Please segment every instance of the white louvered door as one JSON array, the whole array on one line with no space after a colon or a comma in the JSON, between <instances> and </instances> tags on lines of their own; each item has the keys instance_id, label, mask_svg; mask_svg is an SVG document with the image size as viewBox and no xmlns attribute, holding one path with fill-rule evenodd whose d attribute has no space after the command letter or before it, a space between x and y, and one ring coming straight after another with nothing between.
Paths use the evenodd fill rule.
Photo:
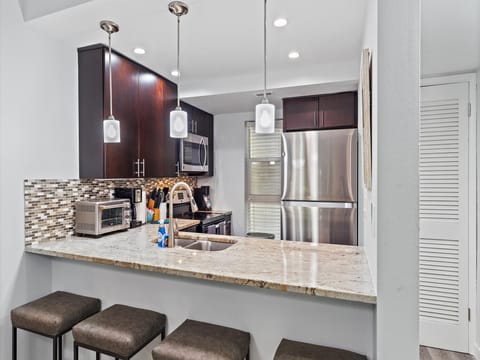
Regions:
<instances>
[{"instance_id":1,"label":"white louvered door","mask_svg":"<svg viewBox=\"0 0 480 360\"><path fill-rule=\"evenodd\" d=\"M424 345L468 353L468 181L468 108L469 90L468 83L457 83L422 87L419 144L419 163L420 191L419 195L420 241L419 245L420 277L419 281L420 343Z\"/></svg>"}]
</instances>

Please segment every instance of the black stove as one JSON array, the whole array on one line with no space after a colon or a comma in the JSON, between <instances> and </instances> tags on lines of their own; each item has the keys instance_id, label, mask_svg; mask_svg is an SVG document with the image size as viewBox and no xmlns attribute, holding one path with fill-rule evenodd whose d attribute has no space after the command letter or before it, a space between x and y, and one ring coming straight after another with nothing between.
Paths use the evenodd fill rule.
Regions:
<instances>
[{"instance_id":1,"label":"black stove","mask_svg":"<svg viewBox=\"0 0 480 360\"><path fill-rule=\"evenodd\" d=\"M231 220L232 212L230 211L223 212L219 211L199 211L192 214L188 197L185 195L173 203L173 214L175 218L182 219L188 219L199 220L200 224L196 228L196 232L201 233L219 234L226 235L231 235Z\"/></svg>"},{"instance_id":2,"label":"black stove","mask_svg":"<svg viewBox=\"0 0 480 360\"><path fill-rule=\"evenodd\" d=\"M189 219L198 220L202 222L204 224L209 224L223 221L226 215L230 215L227 213L223 213L201 212L196 212L194 213L187 213L176 215L175 216L176 218L185 219Z\"/></svg>"}]
</instances>

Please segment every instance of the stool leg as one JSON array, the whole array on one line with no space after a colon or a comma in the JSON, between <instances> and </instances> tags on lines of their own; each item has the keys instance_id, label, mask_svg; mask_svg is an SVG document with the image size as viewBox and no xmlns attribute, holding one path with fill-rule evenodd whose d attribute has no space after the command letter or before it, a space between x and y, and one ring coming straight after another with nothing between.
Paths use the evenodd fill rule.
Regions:
<instances>
[{"instance_id":1,"label":"stool leg","mask_svg":"<svg viewBox=\"0 0 480 360\"><path fill-rule=\"evenodd\" d=\"M96 360L100 360L101 356L102 355L98 352L96 352Z\"/></svg>"},{"instance_id":2,"label":"stool leg","mask_svg":"<svg viewBox=\"0 0 480 360\"><path fill-rule=\"evenodd\" d=\"M74 341L74 360L78 360L78 345L76 341Z\"/></svg>"},{"instance_id":3,"label":"stool leg","mask_svg":"<svg viewBox=\"0 0 480 360\"><path fill-rule=\"evenodd\" d=\"M17 360L17 328L13 327L12 328L12 360Z\"/></svg>"},{"instance_id":4,"label":"stool leg","mask_svg":"<svg viewBox=\"0 0 480 360\"><path fill-rule=\"evenodd\" d=\"M55 337L53 339L53 360L57 360L58 350L58 344L57 339L59 338Z\"/></svg>"},{"instance_id":5,"label":"stool leg","mask_svg":"<svg viewBox=\"0 0 480 360\"><path fill-rule=\"evenodd\" d=\"M166 332L165 328L164 328L161 333L161 340L164 340L165 338L165 334L166 336L165 332Z\"/></svg>"},{"instance_id":6,"label":"stool leg","mask_svg":"<svg viewBox=\"0 0 480 360\"><path fill-rule=\"evenodd\" d=\"M249 355L249 351L246 356L246 360L249 360L250 359Z\"/></svg>"},{"instance_id":7,"label":"stool leg","mask_svg":"<svg viewBox=\"0 0 480 360\"><path fill-rule=\"evenodd\" d=\"M58 359L61 360L62 360L63 356L63 351L62 340L63 336L61 334L58 338Z\"/></svg>"}]
</instances>

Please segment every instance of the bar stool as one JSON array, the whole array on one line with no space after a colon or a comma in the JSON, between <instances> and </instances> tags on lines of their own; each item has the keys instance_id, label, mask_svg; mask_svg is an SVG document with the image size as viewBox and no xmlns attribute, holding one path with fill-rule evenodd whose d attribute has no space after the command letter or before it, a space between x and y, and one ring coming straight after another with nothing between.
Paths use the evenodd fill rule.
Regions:
<instances>
[{"instance_id":1,"label":"bar stool","mask_svg":"<svg viewBox=\"0 0 480 360\"><path fill-rule=\"evenodd\" d=\"M17 329L21 329L53 339L53 360L62 360L62 336L67 332L71 330L73 326L88 317L100 311L101 307L101 303L99 299L83 296L61 291L58 291L11 310L12 334L12 359L17 360Z\"/></svg>"},{"instance_id":2,"label":"bar stool","mask_svg":"<svg viewBox=\"0 0 480 360\"><path fill-rule=\"evenodd\" d=\"M294 359L301 360L367 360L367 357L359 354L344 350L305 343L284 339L282 339L275 353L274 360L290 360Z\"/></svg>"},{"instance_id":3,"label":"bar stool","mask_svg":"<svg viewBox=\"0 0 480 360\"><path fill-rule=\"evenodd\" d=\"M188 319L174 331L158 346L152 350L153 360L182 360L186 359L205 360L238 360L249 359L250 334L236 329L221 326Z\"/></svg>"},{"instance_id":4,"label":"bar stool","mask_svg":"<svg viewBox=\"0 0 480 360\"><path fill-rule=\"evenodd\" d=\"M85 348L96 352L96 358L100 360L100 354L105 354L118 359L128 360L143 348L155 338L160 335L163 340L165 336L166 315L149 310L141 309L124 305L116 304L101 312L81 322L74 326L72 331L74 339L74 360L78 360L78 351L79 347Z\"/></svg>"}]
</instances>

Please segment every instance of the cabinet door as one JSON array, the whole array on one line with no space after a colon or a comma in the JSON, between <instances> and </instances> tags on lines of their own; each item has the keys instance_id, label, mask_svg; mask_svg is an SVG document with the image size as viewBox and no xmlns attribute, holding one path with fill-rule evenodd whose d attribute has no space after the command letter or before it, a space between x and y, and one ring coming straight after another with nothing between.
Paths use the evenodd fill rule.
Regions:
<instances>
[{"instance_id":1,"label":"cabinet door","mask_svg":"<svg viewBox=\"0 0 480 360\"><path fill-rule=\"evenodd\" d=\"M357 126L357 92L347 92L345 93L327 95L321 95L319 98L319 105L320 121L321 127L325 129L346 128L353 128Z\"/></svg>"},{"instance_id":2,"label":"cabinet door","mask_svg":"<svg viewBox=\"0 0 480 360\"><path fill-rule=\"evenodd\" d=\"M197 133L198 135L210 137L210 136L213 132L213 115L210 114L204 111L197 109L196 112L196 119L197 123L196 127Z\"/></svg>"},{"instance_id":3,"label":"cabinet door","mask_svg":"<svg viewBox=\"0 0 480 360\"><path fill-rule=\"evenodd\" d=\"M168 177L173 177L177 176L177 166L179 159L179 139L170 138L170 129L169 120L170 112L176 108L177 94L177 86L173 83L164 80L163 90L164 102L164 120L162 123L165 128L163 135L161 150L162 173L161 176Z\"/></svg>"},{"instance_id":4,"label":"cabinet door","mask_svg":"<svg viewBox=\"0 0 480 360\"><path fill-rule=\"evenodd\" d=\"M158 177L175 176L176 149L176 139L171 139L169 133L169 113L175 106L169 86L165 80L159 76L149 71L142 69L139 76L139 98L138 102L139 122L139 131L140 159L145 161L144 170L145 168L144 176L148 178Z\"/></svg>"},{"instance_id":5,"label":"cabinet door","mask_svg":"<svg viewBox=\"0 0 480 360\"><path fill-rule=\"evenodd\" d=\"M121 143L104 144L105 167L104 172L105 178L130 178L135 176L134 171L134 163L138 158L138 130L137 121L138 117L137 113L138 89L138 68L135 63L116 54L112 54L113 113L116 119L120 121L120 129ZM108 61L108 53L105 49L104 54L105 60L104 83L104 118L108 117L109 113L109 84Z\"/></svg>"},{"instance_id":6,"label":"cabinet door","mask_svg":"<svg viewBox=\"0 0 480 360\"><path fill-rule=\"evenodd\" d=\"M162 155L162 141L164 134L168 129L166 125L165 113L163 97L163 83L159 77L149 72L142 70L139 76L139 97L138 102L139 130L140 158L142 161L142 177L152 177L161 176L162 172L162 164L159 160Z\"/></svg>"},{"instance_id":7,"label":"cabinet door","mask_svg":"<svg viewBox=\"0 0 480 360\"><path fill-rule=\"evenodd\" d=\"M284 131L307 130L319 129L318 106L318 99L317 95L312 97L290 98L283 100L283 125Z\"/></svg>"}]
</instances>

